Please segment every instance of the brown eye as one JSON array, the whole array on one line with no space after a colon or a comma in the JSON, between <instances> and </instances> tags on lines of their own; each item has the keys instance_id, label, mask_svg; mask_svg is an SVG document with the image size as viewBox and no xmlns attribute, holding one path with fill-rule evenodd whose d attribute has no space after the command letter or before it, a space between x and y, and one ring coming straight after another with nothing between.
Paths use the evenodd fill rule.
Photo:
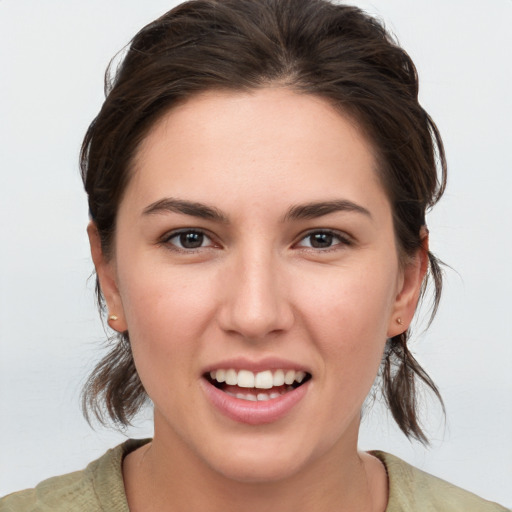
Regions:
<instances>
[{"instance_id":1,"label":"brown eye","mask_svg":"<svg viewBox=\"0 0 512 512\"><path fill-rule=\"evenodd\" d=\"M320 250L333 248L337 246L343 246L350 245L350 241L347 237L340 233L322 230L318 231L310 232L300 240L297 246L301 248L318 249Z\"/></svg>"},{"instance_id":2,"label":"brown eye","mask_svg":"<svg viewBox=\"0 0 512 512\"><path fill-rule=\"evenodd\" d=\"M213 241L202 231L192 230L186 230L172 234L167 238L166 243L176 247L177 249L186 250L191 250L211 246Z\"/></svg>"},{"instance_id":3,"label":"brown eye","mask_svg":"<svg viewBox=\"0 0 512 512\"><path fill-rule=\"evenodd\" d=\"M334 239L333 235L329 233L313 233L315 234L309 235L311 247L316 248L321 248L319 249L331 247Z\"/></svg>"},{"instance_id":4,"label":"brown eye","mask_svg":"<svg viewBox=\"0 0 512 512\"><path fill-rule=\"evenodd\" d=\"M182 247L191 249L201 247L203 243L204 239L204 234L197 232L189 232L187 233L183 233L179 235L179 240Z\"/></svg>"}]
</instances>

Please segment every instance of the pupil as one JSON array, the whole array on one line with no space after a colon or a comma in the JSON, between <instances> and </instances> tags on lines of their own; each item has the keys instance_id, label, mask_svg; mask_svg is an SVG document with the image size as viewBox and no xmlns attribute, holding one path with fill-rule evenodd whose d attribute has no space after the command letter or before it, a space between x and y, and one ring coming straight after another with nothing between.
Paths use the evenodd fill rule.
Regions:
<instances>
[{"instance_id":1,"label":"pupil","mask_svg":"<svg viewBox=\"0 0 512 512\"><path fill-rule=\"evenodd\" d=\"M324 248L329 247L332 245L333 235L332 235L328 233L318 233L311 236L311 243L312 247L317 248Z\"/></svg>"},{"instance_id":2,"label":"pupil","mask_svg":"<svg viewBox=\"0 0 512 512\"><path fill-rule=\"evenodd\" d=\"M204 237L203 233L193 232L189 232L187 233L182 233L180 236L180 241L181 245L185 248L189 248L191 249L201 247L203 243Z\"/></svg>"}]
</instances>

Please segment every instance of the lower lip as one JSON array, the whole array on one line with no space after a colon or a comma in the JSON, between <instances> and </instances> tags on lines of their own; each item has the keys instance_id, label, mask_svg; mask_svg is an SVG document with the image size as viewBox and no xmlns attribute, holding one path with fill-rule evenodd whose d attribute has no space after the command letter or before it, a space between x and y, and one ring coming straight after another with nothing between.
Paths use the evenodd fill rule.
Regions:
<instances>
[{"instance_id":1,"label":"lower lip","mask_svg":"<svg viewBox=\"0 0 512 512\"><path fill-rule=\"evenodd\" d=\"M271 423L277 421L285 416L306 395L310 380L309 381L294 389L285 393L279 397L265 401L252 401L240 399L229 395L217 388L205 379L200 380L207 396L213 405L224 415L237 422L252 425L258 425Z\"/></svg>"}]
</instances>

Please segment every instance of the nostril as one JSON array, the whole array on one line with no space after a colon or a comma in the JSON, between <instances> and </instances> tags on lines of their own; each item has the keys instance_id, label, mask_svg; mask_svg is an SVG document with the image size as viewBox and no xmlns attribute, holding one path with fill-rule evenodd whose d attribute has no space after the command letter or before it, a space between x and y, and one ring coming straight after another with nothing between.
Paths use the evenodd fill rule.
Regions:
<instances>
[{"instance_id":1,"label":"nostril","mask_svg":"<svg viewBox=\"0 0 512 512\"><path fill-rule=\"evenodd\" d=\"M226 296L218 316L219 324L224 331L232 335L237 334L248 341L259 342L272 338L290 329L294 321L294 315L288 299L278 285L279 279L273 276L274 272L270 269L266 270L259 257L253 265L250 261L245 261L243 266L237 274L236 286L226 286Z\"/></svg>"}]
</instances>

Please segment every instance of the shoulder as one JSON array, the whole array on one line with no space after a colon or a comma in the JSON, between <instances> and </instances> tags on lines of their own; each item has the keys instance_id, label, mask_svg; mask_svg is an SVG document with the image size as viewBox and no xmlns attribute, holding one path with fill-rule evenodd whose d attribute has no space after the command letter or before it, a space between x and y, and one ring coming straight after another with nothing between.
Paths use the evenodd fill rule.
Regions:
<instances>
[{"instance_id":1,"label":"shoulder","mask_svg":"<svg viewBox=\"0 0 512 512\"><path fill-rule=\"evenodd\" d=\"M379 451L370 452L382 461L387 470L389 482L389 500L386 512L411 512L415 511L428 512L509 512L509 510L495 503L483 499L470 492L420 470L412 466L395 456Z\"/></svg>"},{"instance_id":2,"label":"shoulder","mask_svg":"<svg viewBox=\"0 0 512 512\"><path fill-rule=\"evenodd\" d=\"M122 475L122 460L125 455L143 443L145 441L129 441L108 451L100 458L89 464L86 469L48 479L38 484L35 488L13 493L0 500L0 512L71 512L75 511L92 512L107 510L111 511L128 512L128 506L126 500Z\"/></svg>"}]
</instances>

